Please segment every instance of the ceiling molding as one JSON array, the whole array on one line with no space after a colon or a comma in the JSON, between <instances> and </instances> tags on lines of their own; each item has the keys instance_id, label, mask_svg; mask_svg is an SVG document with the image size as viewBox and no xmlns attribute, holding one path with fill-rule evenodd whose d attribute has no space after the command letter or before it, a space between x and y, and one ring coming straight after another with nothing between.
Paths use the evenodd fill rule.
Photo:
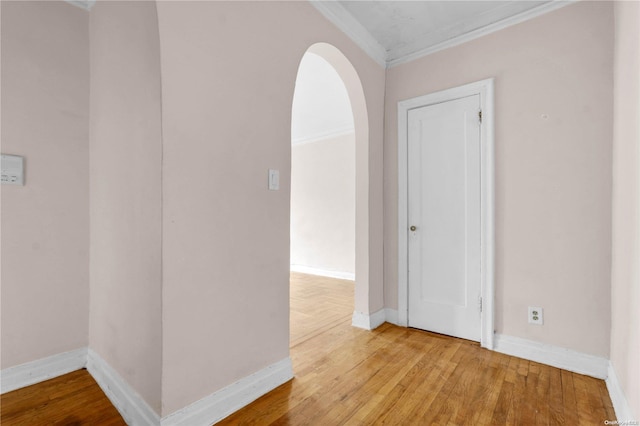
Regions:
<instances>
[{"instance_id":1,"label":"ceiling molding","mask_svg":"<svg viewBox=\"0 0 640 426\"><path fill-rule=\"evenodd\" d=\"M434 46L448 41L453 38L478 30L511 17L551 2L550 0L535 3L515 1L502 1L499 6L486 10L463 19L453 21L446 25L442 25L436 28L432 28L427 32L418 37L414 37L407 42L388 49L387 61L390 62L422 50L428 47ZM531 5L523 8L529 4Z\"/></svg>"},{"instance_id":2,"label":"ceiling molding","mask_svg":"<svg viewBox=\"0 0 640 426\"><path fill-rule=\"evenodd\" d=\"M324 141L328 139L334 138L346 135L355 133L355 127L352 125L346 125L338 128L326 131L319 132L312 134L304 135L296 138L292 138L292 145L296 146L315 142Z\"/></svg>"},{"instance_id":3,"label":"ceiling molding","mask_svg":"<svg viewBox=\"0 0 640 426\"><path fill-rule=\"evenodd\" d=\"M504 19L494 23L450 39L445 41L416 51L412 53L407 53L395 59L389 60L386 67L393 67L431 54L478 38L526 21L575 3L580 0L555 0L550 2Z\"/></svg>"},{"instance_id":4,"label":"ceiling molding","mask_svg":"<svg viewBox=\"0 0 640 426\"><path fill-rule=\"evenodd\" d=\"M451 38L445 41L421 47L426 40L418 40L406 46L388 51L376 40L370 32L339 3L334 0L308 0L312 5L324 16L346 34L376 62L386 68L392 67L409 62L445 49L456 46L526 21L575 3L580 0L553 0L533 8L503 19L482 27Z\"/></svg>"},{"instance_id":5,"label":"ceiling molding","mask_svg":"<svg viewBox=\"0 0 640 426\"><path fill-rule=\"evenodd\" d=\"M353 41L361 48L377 63L383 67L387 66L387 53L384 47L378 43L376 39L341 5L337 1L317 0L308 0L318 11L347 35Z\"/></svg>"},{"instance_id":6,"label":"ceiling molding","mask_svg":"<svg viewBox=\"0 0 640 426\"><path fill-rule=\"evenodd\" d=\"M70 4L81 8L87 11L89 11L92 7L95 4L96 0L65 0L66 2Z\"/></svg>"}]
</instances>

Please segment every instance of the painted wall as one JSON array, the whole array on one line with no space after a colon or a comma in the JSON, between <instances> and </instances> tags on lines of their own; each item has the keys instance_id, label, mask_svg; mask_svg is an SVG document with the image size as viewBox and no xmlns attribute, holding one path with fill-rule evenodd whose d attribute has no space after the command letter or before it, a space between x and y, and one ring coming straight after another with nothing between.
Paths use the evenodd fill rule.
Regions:
<instances>
[{"instance_id":1,"label":"painted wall","mask_svg":"<svg viewBox=\"0 0 640 426\"><path fill-rule=\"evenodd\" d=\"M5 186L1 187L2 209L1 337L2 369L86 346L88 337L89 270L88 265L89 223L89 166L89 132L88 13L62 2L17 2L3 1L1 27L2 153L25 156L26 186Z\"/></svg>"},{"instance_id":2,"label":"painted wall","mask_svg":"<svg viewBox=\"0 0 640 426\"><path fill-rule=\"evenodd\" d=\"M348 93L340 76L334 68L327 61L317 54L306 52L300 63L297 74L293 101L291 139L293 144L334 136L341 133L354 133L354 122Z\"/></svg>"},{"instance_id":3,"label":"painted wall","mask_svg":"<svg viewBox=\"0 0 640 426\"><path fill-rule=\"evenodd\" d=\"M613 171L613 224L612 247L612 305L611 360L636 420L640 418L640 198L640 26L640 2L617 2L615 6L615 22L614 113Z\"/></svg>"},{"instance_id":4,"label":"painted wall","mask_svg":"<svg viewBox=\"0 0 640 426\"><path fill-rule=\"evenodd\" d=\"M529 21L388 70L387 74L384 159L385 181L385 303L388 308L397 308L397 173L397 102L474 81L495 77L496 133L495 138L496 174L496 333L529 339L608 358L610 329L611 211L613 4L606 2L580 2ZM545 326L527 325L527 305L544 307Z\"/></svg>"},{"instance_id":5,"label":"painted wall","mask_svg":"<svg viewBox=\"0 0 640 426\"><path fill-rule=\"evenodd\" d=\"M355 136L350 134L292 146L291 189L291 265L299 265L327 271L355 274Z\"/></svg>"},{"instance_id":6,"label":"painted wall","mask_svg":"<svg viewBox=\"0 0 640 426\"><path fill-rule=\"evenodd\" d=\"M163 110L163 370L163 417L289 355L288 308L291 135L291 107L298 64L307 48L320 40L339 47L358 70L366 96L371 136L369 155L371 191L369 195L370 221L367 225L377 230L369 242L372 252L370 309L382 309L382 126L385 72L306 2L158 2L161 46ZM280 191L267 190L267 169L280 169Z\"/></svg>"},{"instance_id":7,"label":"painted wall","mask_svg":"<svg viewBox=\"0 0 640 426\"><path fill-rule=\"evenodd\" d=\"M91 283L90 324L90 346L110 365L159 413L161 401L161 258L162 210L161 173L162 160L159 37L155 2L98 2L91 11L91 55L90 59L91 91L90 213L91 217L90 269Z\"/></svg>"}]
</instances>

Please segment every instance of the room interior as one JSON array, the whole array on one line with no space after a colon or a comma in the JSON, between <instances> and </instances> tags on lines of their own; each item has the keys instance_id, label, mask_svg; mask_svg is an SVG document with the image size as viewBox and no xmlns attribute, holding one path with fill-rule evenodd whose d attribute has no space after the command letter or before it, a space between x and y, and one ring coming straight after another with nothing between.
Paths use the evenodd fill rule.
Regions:
<instances>
[{"instance_id":1,"label":"room interior","mask_svg":"<svg viewBox=\"0 0 640 426\"><path fill-rule=\"evenodd\" d=\"M292 107L291 201L290 262L292 271L355 281L355 139L353 115L347 91L339 75L331 65L319 55L309 52L302 57L297 75Z\"/></svg>"},{"instance_id":2,"label":"room interior","mask_svg":"<svg viewBox=\"0 0 640 426\"><path fill-rule=\"evenodd\" d=\"M421 38L431 46L414 46L407 31L397 45L376 19L395 3L338 2L345 15L332 2L138 1L1 1L1 151L24 158L24 185L1 185L1 380L2 394L86 367L129 424L211 424L294 377L290 356L289 307L291 157L291 114L297 71L305 52L318 53L334 67L345 84L353 109L355 132L355 291L353 325L363 330L400 323L399 201L398 102L492 77L495 87L495 137L493 350L605 380L618 420L638 420L640 415L640 2L632 1L529 2L530 10L502 8L511 17L496 17L472 27L459 24ZM544 307L544 326L527 324L528 306ZM268 170L279 170L278 190L269 189ZM396 9L396 30L405 17Z\"/></svg>"}]
</instances>

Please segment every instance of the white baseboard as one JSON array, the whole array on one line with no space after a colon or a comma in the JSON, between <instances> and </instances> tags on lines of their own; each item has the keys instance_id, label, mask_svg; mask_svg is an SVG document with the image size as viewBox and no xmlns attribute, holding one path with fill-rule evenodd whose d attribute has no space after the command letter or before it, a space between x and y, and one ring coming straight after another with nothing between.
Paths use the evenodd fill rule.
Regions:
<instances>
[{"instance_id":1,"label":"white baseboard","mask_svg":"<svg viewBox=\"0 0 640 426\"><path fill-rule=\"evenodd\" d=\"M87 356L87 369L103 391L122 416L127 424L136 426L142 425L156 426L160 424L160 417L124 379L104 360L95 352L89 348Z\"/></svg>"},{"instance_id":2,"label":"white baseboard","mask_svg":"<svg viewBox=\"0 0 640 426\"><path fill-rule=\"evenodd\" d=\"M616 414L616 420L619 422L624 422L627 424L638 424L637 419L635 419L630 406L625 396L624 392L618 379L614 368L611 362L609 362L608 369L608 375L605 382ZM615 419L607 419L611 421Z\"/></svg>"},{"instance_id":3,"label":"white baseboard","mask_svg":"<svg viewBox=\"0 0 640 426\"><path fill-rule=\"evenodd\" d=\"M348 272L336 271L328 270L301 265L290 265L290 270L294 272L304 273L306 274L322 276L333 278L355 281L355 273Z\"/></svg>"},{"instance_id":4,"label":"white baseboard","mask_svg":"<svg viewBox=\"0 0 640 426\"><path fill-rule=\"evenodd\" d=\"M396 309L385 308L384 310L385 314L385 321L395 325L399 325L398 312Z\"/></svg>"},{"instance_id":5,"label":"white baseboard","mask_svg":"<svg viewBox=\"0 0 640 426\"><path fill-rule=\"evenodd\" d=\"M360 312L354 311L352 318L352 326L360 328L367 330L372 330L378 327L384 323L386 316L385 311L386 310L382 309L370 315Z\"/></svg>"},{"instance_id":6,"label":"white baseboard","mask_svg":"<svg viewBox=\"0 0 640 426\"><path fill-rule=\"evenodd\" d=\"M16 366L4 369L0 373L0 393L5 393L31 385L84 368L86 364L87 354L87 347L67 352L58 354Z\"/></svg>"},{"instance_id":7,"label":"white baseboard","mask_svg":"<svg viewBox=\"0 0 640 426\"><path fill-rule=\"evenodd\" d=\"M291 359L288 357L232 384L194 403L163 418L161 424L163 426L175 426L179 425L190 426L211 425L221 420L270 391L292 379L293 373Z\"/></svg>"},{"instance_id":8,"label":"white baseboard","mask_svg":"<svg viewBox=\"0 0 640 426\"><path fill-rule=\"evenodd\" d=\"M560 347L511 336L496 334L494 341L494 349L495 351L544 364L601 379L606 379L609 361L607 359L583 353Z\"/></svg>"}]
</instances>

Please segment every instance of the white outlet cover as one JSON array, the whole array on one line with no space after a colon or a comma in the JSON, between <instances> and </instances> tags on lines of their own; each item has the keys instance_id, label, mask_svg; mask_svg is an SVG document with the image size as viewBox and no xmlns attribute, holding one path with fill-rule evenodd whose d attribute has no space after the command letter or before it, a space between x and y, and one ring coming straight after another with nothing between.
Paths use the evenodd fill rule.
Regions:
<instances>
[{"instance_id":1,"label":"white outlet cover","mask_svg":"<svg viewBox=\"0 0 640 426\"><path fill-rule=\"evenodd\" d=\"M540 307L528 307L528 323L531 324L539 325L543 325L543 309Z\"/></svg>"}]
</instances>

